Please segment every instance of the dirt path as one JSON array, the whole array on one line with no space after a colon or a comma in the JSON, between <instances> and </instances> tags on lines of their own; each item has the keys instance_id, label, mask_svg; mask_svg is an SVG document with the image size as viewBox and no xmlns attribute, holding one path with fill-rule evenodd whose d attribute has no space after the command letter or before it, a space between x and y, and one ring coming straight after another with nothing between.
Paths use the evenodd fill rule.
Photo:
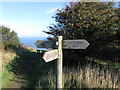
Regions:
<instances>
[{"instance_id":1,"label":"dirt path","mask_svg":"<svg viewBox=\"0 0 120 90\"><path fill-rule=\"evenodd\" d=\"M7 81L9 82L6 81L3 87L4 88L35 88L39 80L39 78L42 74L43 76L45 72L44 70L46 69L42 66L45 66L46 64L42 59L41 61L42 57L42 54L39 53L39 54L33 51L29 50L25 50L27 49L24 50L20 53L16 53L16 55L10 63L8 67L10 69L7 71L9 71L13 73L16 76L10 77L13 79L9 80ZM10 72L8 72L6 72L8 73Z\"/></svg>"}]
</instances>

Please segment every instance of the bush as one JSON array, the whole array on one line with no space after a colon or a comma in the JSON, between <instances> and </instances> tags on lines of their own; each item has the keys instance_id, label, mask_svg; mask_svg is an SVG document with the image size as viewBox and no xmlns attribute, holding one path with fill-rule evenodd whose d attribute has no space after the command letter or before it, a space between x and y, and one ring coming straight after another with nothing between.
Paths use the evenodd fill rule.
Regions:
<instances>
[{"instance_id":1,"label":"bush","mask_svg":"<svg viewBox=\"0 0 120 90\"><path fill-rule=\"evenodd\" d=\"M1 46L5 48L5 49L13 47L19 47L20 46L20 42L16 32L10 30L10 28L4 26L0 26L1 38L2 43Z\"/></svg>"},{"instance_id":2,"label":"bush","mask_svg":"<svg viewBox=\"0 0 120 90\"><path fill-rule=\"evenodd\" d=\"M70 50L72 51L66 50L65 53L65 63L71 61L73 62L70 64L82 62L83 64L87 62L88 60L85 59L85 57L89 57L106 61L119 62L120 58L120 52L119 54L120 48L120 43L119 45L120 39L119 41L120 33L119 27L120 21L118 17L119 9L115 7L114 6L115 3L111 2L71 2L62 9L57 11L56 15L52 18L55 18L56 23L52 25L49 27L49 31L44 31L51 36L52 35L53 35L55 39L58 35L62 35L64 39L86 39L90 44L86 50ZM69 64L69 63L67 64L68 66ZM66 53L67 52L69 53ZM79 60L80 59L82 60Z\"/></svg>"}]
</instances>

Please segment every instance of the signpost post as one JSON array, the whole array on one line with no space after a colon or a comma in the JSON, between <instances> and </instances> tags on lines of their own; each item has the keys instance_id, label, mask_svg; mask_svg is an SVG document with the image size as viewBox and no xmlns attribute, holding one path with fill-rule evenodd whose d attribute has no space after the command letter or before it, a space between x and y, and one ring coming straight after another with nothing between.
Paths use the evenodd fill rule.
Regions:
<instances>
[{"instance_id":1,"label":"signpost post","mask_svg":"<svg viewBox=\"0 0 120 90\"><path fill-rule=\"evenodd\" d=\"M58 36L58 54L57 67L57 88L62 88L62 61L63 63L62 58L62 36Z\"/></svg>"},{"instance_id":2,"label":"signpost post","mask_svg":"<svg viewBox=\"0 0 120 90\"><path fill-rule=\"evenodd\" d=\"M57 63L57 82L56 83L57 89L62 88L62 65L63 61L62 60L63 58L62 53L62 49L86 49L89 45L89 44L85 39L75 40L62 40L62 36L58 36L58 49L51 50L47 52L46 51L43 57L43 59L46 61L44 62L48 62L58 58ZM36 41L35 45L39 48L56 48L56 42L54 41L49 41L45 40L47 41L37 40L39 41Z\"/></svg>"}]
</instances>

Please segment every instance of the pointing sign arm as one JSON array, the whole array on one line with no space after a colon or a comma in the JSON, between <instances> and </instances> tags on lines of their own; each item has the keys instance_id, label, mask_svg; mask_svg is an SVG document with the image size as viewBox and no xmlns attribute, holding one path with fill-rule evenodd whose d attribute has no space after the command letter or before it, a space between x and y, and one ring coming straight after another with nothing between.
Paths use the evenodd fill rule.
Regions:
<instances>
[{"instance_id":1,"label":"pointing sign arm","mask_svg":"<svg viewBox=\"0 0 120 90\"><path fill-rule=\"evenodd\" d=\"M49 62L53 60L58 58L58 49L53 49L55 50L51 50L47 52L45 52L45 53L43 57L43 59L46 61L44 62Z\"/></svg>"},{"instance_id":2,"label":"pointing sign arm","mask_svg":"<svg viewBox=\"0 0 120 90\"><path fill-rule=\"evenodd\" d=\"M55 41L53 40L50 41L46 40L37 40L35 43L35 45L39 48L55 48L56 46Z\"/></svg>"},{"instance_id":3,"label":"pointing sign arm","mask_svg":"<svg viewBox=\"0 0 120 90\"><path fill-rule=\"evenodd\" d=\"M89 43L84 39L79 39L81 40L63 40L63 49L86 49L88 47Z\"/></svg>"}]
</instances>

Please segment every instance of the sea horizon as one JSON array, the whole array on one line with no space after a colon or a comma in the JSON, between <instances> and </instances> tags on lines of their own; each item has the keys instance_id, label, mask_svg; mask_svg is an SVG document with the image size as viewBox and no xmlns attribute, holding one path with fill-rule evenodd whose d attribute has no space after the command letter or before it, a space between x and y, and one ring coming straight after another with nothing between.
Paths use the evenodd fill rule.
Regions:
<instances>
[{"instance_id":1,"label":"sea horizon","mask_svg":"<svg viewBox=\"0 0 120 90\"><path fill-rule=\"evenodd\" d=\"M37 48L35 44L36 41L39 40L47 40L47 37L19 37L21 44L23 44L24 46L33 47L31 48L42 50L46 48Z\"/></svg>"}]
</instances>

